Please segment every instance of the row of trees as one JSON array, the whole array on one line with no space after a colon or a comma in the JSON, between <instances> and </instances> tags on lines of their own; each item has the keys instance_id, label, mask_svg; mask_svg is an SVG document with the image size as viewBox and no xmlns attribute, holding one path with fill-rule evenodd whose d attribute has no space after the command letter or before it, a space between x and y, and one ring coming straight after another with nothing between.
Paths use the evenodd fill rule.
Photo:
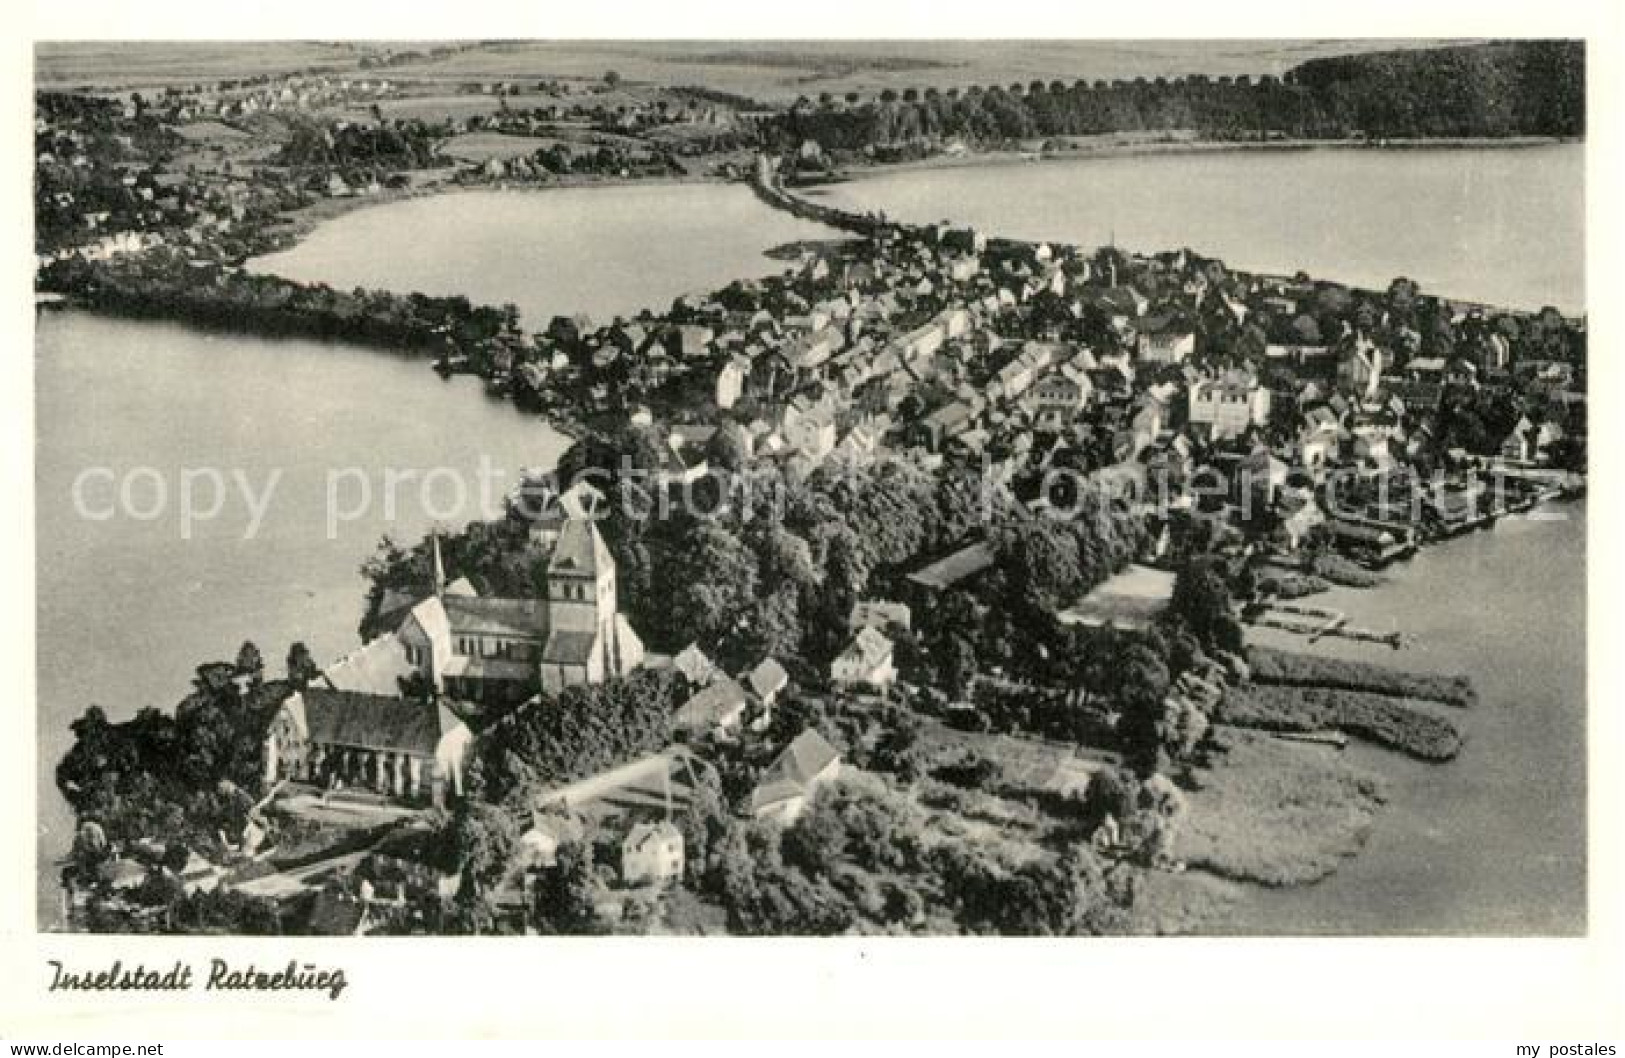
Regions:
<instances>
[{"instance_id":1,"label":"row of trees","mask_svg":"<svg viewBox=\"0 0 1625 1058\"><path fill-rule=\"evenodd\" d=\"M1279 134L1306 138L1475 136L1541 135L1574 136L1584 132L1584 47L1579 41L1529 41L1365 54L1309 61L1280 78L1211 78L1200 75L1176 79L1052 82L883 92L878 100L861 104L853 95L842 108L830 97L795 107L763 130L785 148L812 140L827 148L857 149L928 139L955 137L986 143L1054 136L1188 129L1219 139Z\"/></svg>"}]
</instances>

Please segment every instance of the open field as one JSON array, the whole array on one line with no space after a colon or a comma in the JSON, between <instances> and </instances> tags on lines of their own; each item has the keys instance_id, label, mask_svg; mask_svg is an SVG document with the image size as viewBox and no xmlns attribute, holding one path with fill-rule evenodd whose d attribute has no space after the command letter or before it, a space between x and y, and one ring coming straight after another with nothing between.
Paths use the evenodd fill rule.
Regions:
<instances>
[{"instance_id":1,"label":"open field","mask_svg":"<svg viewBox=\"0 0 1625 1058\"><path fill-rule=\"evenodd\" d=\"M1197 41L1002 41L734 41L730 42L534 41L484 42L439 59L365 72L399 81L451 81L555 77L597 79L612 69L626 81L670 85L700 85L776 103L826 91L837 94L930 86L945 88L1042 80L1102 79L1210 74L1277 74L1307 59L1387 48L1427 46L1432 41L1232 41L1220 47ZM161 84L317 69L360 72L360 56L407 46L372 41L343 44L308 42L44 42L36 49L36 75L42 86Z\"/></svg>"},{"instance_id":2,"label":"open field","mask_svg":"<svg viewBox=\"0 0 1625 1058\"><path fill-rule=\"evenodd\" d=\"M174 129L179 136L191 143L233 145L250 139L248 134L217 121L207 120L178 126Z\"/></svg>"},{"instance_id":3,"label":"open field","mask_svg":"<svg viewBox=\"0 0 1625 1058\"><path fill-rule=\"evenodd\" d=\"M1278 73L1306 59L1405 44L1324 41L1236 42L1219 49L1199 42L997 41L743 41L728 42L685 41L681 42L516 42L466 51L437 63L397 68L397 75L457 78L530 76L597 77L612 69L625 80L667 84L699 84L767 101L782 102L803 94L859 92L869 95L885 88L946 87L1059 79L1173 76L1187 73L1234 74Z\"/></svg>"},{"instance_id":4,"label":"open field","mask_svg":"<svg viewBox=\"0 0 1625 1058\"><path fill-rule=\"evenodd\" d=\"M501 133L471 133L452 138L440 145L439 152L445 156L476 163L482 163L494 158L502 160L528 156L541 149L563 142L555 138L520 136Z\"/></svg>"},{"instance_id":5,"label":"open field","mask_svg":"<svg viewBox=\"0 0 1625 1058\"><path fill-rule=\"evenodd\" d=\"M355 45L296 41L105 42L39 42L35 50L35 77L40 88L81 86L106 87L161 85L196 80L232 79L316 69L339 71L356 68L360 52Z\"/></svg>"},{"instance_id":6,"label":"open field","mask_svg":"<svg viewBox=\"0 0 1625 1058\"><path fill-rule=\"evenodd\" d=\"M1011 784L1059 792L1072 789L1081 790L1086 786L1091 775L1105 765L1115 763L1115 755L1026 736L962 731L935 720L925 720L922 729L922 743L929 752L971 751L999 763L1004 779Z\"/></svg>"}]
</instances>

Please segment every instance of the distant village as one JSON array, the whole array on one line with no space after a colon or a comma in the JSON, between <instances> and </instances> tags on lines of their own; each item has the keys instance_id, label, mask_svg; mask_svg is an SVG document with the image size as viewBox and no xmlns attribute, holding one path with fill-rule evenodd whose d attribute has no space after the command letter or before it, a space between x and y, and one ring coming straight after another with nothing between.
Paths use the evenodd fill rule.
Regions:
<instances>
[{"instance_id":1,"label":"distant village","mask_svg":"<svg viewBox=\"0 0 1625 1058\"><path fill-rule=\"evenodd\" d=\"M1360 586L1428 544L1584 489L1587 426L1585 321L1452 301L1401 278L1377 292L1299 276L1248 275L1188 249L1154 254L1007 240L948 222L918 227L829 209L798 186L822 152L751 153L741 108L724 99L607 104L623 87L468 86L504 102L468 134L537 136L572 122L610 137L670 129L717 152L710 173L748 180L764 201L842 230L826 242L786 248L787 269L625 319L562 316L527 334L512 317L475 337L445 325L426 349L443 371L467 371L578 434L562 465L515 490L507 518L379 555L358 649L322 664L295 648L277 676L249 643L235 662L206 665L175 719L144 715L125 727L87 713L57 779L81 819L63 898L83 928L340 933L530 932L1129 932L1143 876L1203 866L1182 844L1216 759L1253 752L1256 733L1376 738L1434 760L1450 755L1433 728L1413 737L1399 699L1465 693L1374 666L1303 674L1245 643L1248 623L1401 647L1400 635L1357 629L1294 601L1333 584ZM310 198L381 194L423 172L391 165L446 133L383 123L400 90L375 72L364 79L294 78L126 100L41 99L37 121L42 294L96 303L97 285L187 282L230 304L244 257ZM221 147L208 170L138 160L167 136L248 140L264 115L333 107L371 109L388 145L336 129L283 141L283 175ZM462 164L455 181L523 180L567 170L544 154ZM627 178L685 170L681 148L632 154L606 141L603 170ZM630 467L679 512L652 526L625 512ZM1317 683L1352 696L1301 721L1282 688ZM771 526L734 490L769 480L789 498ZM322 312L354 311L326 291Z\"/></svg>"}]
</instances>

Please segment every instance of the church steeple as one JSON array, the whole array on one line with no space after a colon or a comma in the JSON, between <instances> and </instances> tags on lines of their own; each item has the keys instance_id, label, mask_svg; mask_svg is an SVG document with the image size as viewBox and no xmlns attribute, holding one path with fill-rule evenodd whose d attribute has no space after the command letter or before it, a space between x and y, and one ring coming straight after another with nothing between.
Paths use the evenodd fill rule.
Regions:
<instances>
[{"instance_id":1,"label":"church steeple","mask_svg":"<svg viewBox=\"0 0 1625 1058\"><path fill-rule=\"evenodd\" d=\"M552 628L584 631L611 630L617 608L614 560L592 520L571 518L565 524L550 560L547 573L550 622Z\"/></svg>"},{"instance_id":2,"label":"church steeple","mask_svg":"<svg viewBox=\"0 0 1625 1058\"><path fill-rule=\"evenodd\" d=\"M439 541L439 535L437 531L431 534L433 558L433 591L436 598L443 597L446 585L444 568Z\"/></svg>"}]
</instances>

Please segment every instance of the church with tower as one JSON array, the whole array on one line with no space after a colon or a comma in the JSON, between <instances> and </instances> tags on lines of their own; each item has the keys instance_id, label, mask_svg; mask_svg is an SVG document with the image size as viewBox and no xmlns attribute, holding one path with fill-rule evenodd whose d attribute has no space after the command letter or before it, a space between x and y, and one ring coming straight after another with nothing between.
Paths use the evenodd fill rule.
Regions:
<instances>
[{"instance_id":1,"label":"church with tower","mask_svg":"<svg viewBox=\"0 0 1625 1058\"><path fill-rule=\"evenodd\" d=\"M280 705L266 728L263 753L267 786L283 779L362 786L406 800L437 802L462 793L463 765L473 737L463 717L487 707L504 708L575 685L594 684L629 673L643 662L643 644L618 609L615 562L590 516L569 516L550 526L539 542L550 547L545 591L535 598L482 597L464 577L447 583L436 537L432 591L402 609L398 626L333 663Z\"/></svg>"},{"instance_id":2,"label":"church with tower","mask_svg":"<svg viewBox=\"0 0 1625 1058\"><path fill-rule=\"evenodd\" d=\"M540 690L552 693L576 684L595 684L629 672L643 662L643 644L618 608L615 562L592 519L573 517L562 525L547 563L545 596L534 599L481 597L464 578L446 585L436 542L434 593L411 608L395 633L408 662L439 694L478 703L511 704L526 700Z\"/></svg>"}]
</instances>

